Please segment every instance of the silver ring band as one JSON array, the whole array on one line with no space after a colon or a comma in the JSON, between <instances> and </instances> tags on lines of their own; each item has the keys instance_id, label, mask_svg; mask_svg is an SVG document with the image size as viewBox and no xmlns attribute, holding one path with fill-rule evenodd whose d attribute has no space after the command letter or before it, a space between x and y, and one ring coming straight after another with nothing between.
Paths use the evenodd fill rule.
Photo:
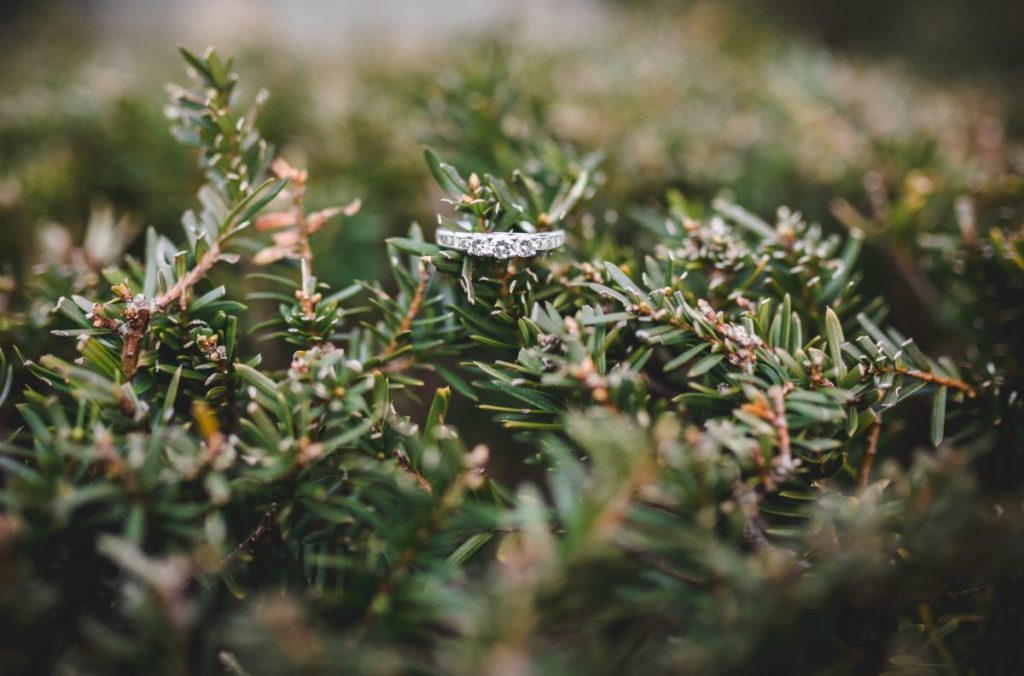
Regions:
<instances>
[{"instance_id":1,"label":"silver ring band","mask_svg":"<svg viewBox=\"0 0 1024 676\"><path fill-rule=\"evenodd\" d=\"M500 232L482 233L459 232L439 227L435 238L438 245L455 250L464 251L473 256L487 257L499 259L524 258L531 257L539 253L559 248L565 244L565 234L563 230L535 233Z\"/></svg>"}]
</instances>

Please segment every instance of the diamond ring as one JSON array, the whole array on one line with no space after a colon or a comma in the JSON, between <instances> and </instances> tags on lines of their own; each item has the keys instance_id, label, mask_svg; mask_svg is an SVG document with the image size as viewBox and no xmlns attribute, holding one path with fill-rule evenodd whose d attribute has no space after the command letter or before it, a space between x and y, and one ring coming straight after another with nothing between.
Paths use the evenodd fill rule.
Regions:
<instances>
[{"instance_id":1,"label":"diamond ring","mask_svg":"<svg viewBox=\"0 0 1024 676\"><path fill-rule=\"evenodd\" d=\"M562 229L548 232L532 233L498 232L484 233L458 232L441 228L436 231L436 241L438 245L456 250L467 252L470 256L487 257L504 260L514 258L527 258L542 252L559 248L565 244L565 233Z\"/></svg>"}]
</instances>

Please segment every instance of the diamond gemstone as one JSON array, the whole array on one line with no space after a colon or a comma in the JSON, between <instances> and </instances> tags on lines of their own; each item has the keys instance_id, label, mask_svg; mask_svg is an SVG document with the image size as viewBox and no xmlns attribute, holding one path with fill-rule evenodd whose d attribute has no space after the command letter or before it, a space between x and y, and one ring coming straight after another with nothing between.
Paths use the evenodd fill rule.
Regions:
<instances>
[{"instance_id":1,"label":"diamond gemstone","mask_svg":"<svg viewBox=\"0 0 1024 676\"><path fill-rule=\"evenodd\" d=\"M468 250L471 255L478 256L493 256L493 241L486 235L479 234L473 236Z\"/></svg>"},{"instance_id":2,"label":"diamond gemstone","mask_svg":"<svg viewBox=\"0 0 1024 676\"><path fill-rule=\"evenodd\" d=\"M508 237L498 237L494 239L493 252L493 257L500 259L505 259L513 257L513 241Z\"/></svg>"},{"instance_id":3,"label":"diamond gemstone","mask_svg":"<svg viewBox=\"0 0 1024 676\"><path fill-rule=\"evenodd\" d=\"M535 243L533 238L529 236L517 237L513 245L513 251L515 256L525 258L534 256L536 253Z\"/></svg>"}]
</instances>

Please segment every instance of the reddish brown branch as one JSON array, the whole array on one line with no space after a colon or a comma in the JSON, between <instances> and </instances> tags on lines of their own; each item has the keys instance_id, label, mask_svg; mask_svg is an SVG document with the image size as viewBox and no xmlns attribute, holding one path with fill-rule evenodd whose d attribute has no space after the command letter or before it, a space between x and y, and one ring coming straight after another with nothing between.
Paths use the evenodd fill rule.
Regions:
<instances>
[{"instance_id":1,"label":"reddish brown branch","mask_svg":"<svg viewBox=\"0 0 1024 676\"><path fill-rule=\"evenodd\" d=\"M699 589L708 589L709 583L684 573L676 569L668 559L651 551L631 545L620 540L615 543L625 554L637 561L688 586Z\"/></svg>"},{"instance_id":2,"label":"reddish brown branch","mask_svg":"<svg viewBox=\"0 0 1024 676\"><path fill-rule=\"evenodd\" d=\"M876 454L881 428L881 419L877 418L870 426L867 439L867 444L860 469L860 487L863 489L867 484Z\"/></svg>"},{"instance_id":3,"label":"reddish brown branch","mask_svg":"<svg viewBox=\"0 0 1024 676\"><path fill-rule=\"evenodd\" d=\"M244 551L250 555L253 555L257 546L270 534L279 511L278 503L273 503L254 529L237 547L236 552Z\"/></svg>"},{"instance_id":4,"label":"reddish brown branch","mask_svg":"<svg viewBox=\"0 0 1024 676\"><path fill-rule=\"evenodd\" d=\"M755 441L753 443L752 454L755 466L761 479L762 483L766 490L771 490L775 487L763 455L760 444Z\"/></svg>"},{"instance_id":5,"label":"reddish brown branch","mask_svg":"<svg viewBox=\"0 0 1024 676\"><path fill-rule=\"evenodd\" d=\"M188 291L205 276L217 261L221 253L220 242L214 242L209 250L200 258L195 267L178 280L172 287L153 301L141 296L134 296L126 284L118 284L112 289L125 304L121 320L117 320L107 317L102 305L95 305L89 317L94 327L111 331L122 338L121 359L121 368L126 379L130 381L136 373L141 356L143 342L153 315L164 311L176 301L186 304Z\"/></svg>"},{"instance_id":6,"label":"reddish brown branch","mask_svg":"<svg viewBox=\"0 0 1024 676\"><path fill-rule=\"evenodd\" d=\"M430 272L424 261L420 260L418 268L419 282L412 299L402 320L392 339L378 358L382 361L393 354L399 348L399 336L410 330L415 319L420 311L431 276Z\"/></svg>"},{"instance_id":7,"label":"reddish brown branch","mask_svg":"<svg viewBox=\"0 0 1024 676\"><path fill-rule=\"evenodd\" d=\"M974 398L977 394L976 389L961 380L950 378L932 373L913 369L908 370L902 369L896 369L894 372L898 374L937 384L964 392L970 398Z\"/></svg>"},{"instance_id":8,"label":"reddish brown branch","mask_svg":"<svg viewBox=\"0 0 1024 676\"><path fill-rule=\"evenodd\" d=\"M186 294L194 286L212 269L222 252L220 242L212 242L208 251L197 262L196 266L182 277L169 289L154 301L154 305L157 312L165 311L171 304L180 299L187 298Z\"/></svg>"},{"instance_id":9,"label":"reddish brown branch","mask_svg":"<svg viewBox=\"0 0 1024 676\"><path fill-rule=\"evenodd\" d=\"M396 459L397 464L414 479L421 488L428 493L432 493L432 487L429 481L421 472L411 465L408 458L401 450L396 448L393 454Z\"/></svg>"},{"instance_id":10,"label":"reddish brown branch","mask_svg":"<svg viewBox=\"0 0 1024 676\"><path fill-rule=\"evenodd\" d=\"M783 388L776 387L770 388L768 393L773 405L771 422L776 429L779 440L779 464L787 474L793 463L791 447L791 441L785 409L785 396L792 388L792 384L788 384Z\"/></svg>"},{"instance_id":11,"label":"reddish brown branch","mask_svg":"<svg viewBox=\"0 0 1024 676\"><path fill-rule=\"evenodd\" d=\"M793 457L791 437L785 410L785 399L794 387L791 382L779 387L771 387L767 393L767 397L760 396L742 406L743 410L767 422L774 428L778 441L778 452L772 461L772 467L768 473L759 448L755 449L754 460L762 479L762 492L769 492L788 479L800 463L799 459ZM760 499L759 493L754 502Z\"/></svg>"}]
</instances>

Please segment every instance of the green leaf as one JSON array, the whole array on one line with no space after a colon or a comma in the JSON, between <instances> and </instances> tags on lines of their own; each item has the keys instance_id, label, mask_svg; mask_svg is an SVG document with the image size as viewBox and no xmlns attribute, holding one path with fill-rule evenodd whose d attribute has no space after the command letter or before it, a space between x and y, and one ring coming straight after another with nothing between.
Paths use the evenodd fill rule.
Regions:
<instances>
[{"instance_id":1,"label":"green leaf","mask_svg":"<svg viewBox=\"0 0 1024 676\"><path fill-rule=\"evenodd\" d=\"M708 355L699 360L689 371L688 376L692 378L698 377L708 372L724 359L724 355L720 353Z\"/></svg>"},{"instance_id":2,"label":"green leaf","mask_svg":"<svg viewBox=\"0 0 1024 676\"><path fill-rule=\"evenodd\" d=\"M209 306L226 295L226 289L223 285L215 288L191 302L189 308L194 313L201 312Z\"/></svg>"},{"instance_id":3,"label":"green leaf","mask_svg":"<svg viewBox=\"0 0 1024 676\"><path fill-rule=\"evenodd\" d=\"M493 538L493 533L487 532L485 533L478 533L471 536L449 555L446 560L449 565L453 567L459 567L488 542Z\"/></svg>"},{"instance_id":4,"label":"green leaf","mask_svg":"<svg viewBox=\"0 0 1024 676\"><path fill-rule=\"evenodd\" d=\"M613 323L628 320L633 318L632 314L627 312L601 313L596 312L591 306L584 306L583 310L582 321L583 325L590 326Z\"/></svg>"},{"instance_id":5,"label":"green leaf","mask_svg":"<svg viewBox=\"0 0 1024 676\"><path fill-rule=\"evenodd\" d=\"M451 395L451 391L449 387L445 386L437 389L430 409L428 413L424 431L424 438L427 442L431 442L435 441L434 434L436 428L444 424L448 409Z\"/></svg>"},{"instance_id":6,"label":"green leaf","mask_svg":"<svg viewBox=\"0 0 1024 676\"><path fill-rule=\"evenodd\" d=\"M0 407L2 407L10 392L13 380L13 366L7 366L6 361L6 357L2 349L0 349Z\"/></svg>"},{"instance_id":7,"label":"green leaf","mask_svg":"<svg viewBox=\"0 0 1024 676\"><path fill-rule=\"evenodd\" d=\"M552 223L558 223L570 212L583 195L589 182L589 172L585 171L581 171L578 177L563 198L557 198L548 211Z\"/></svg>"},{"instance_id":8,"label":"green leaf","mask_svg":"<svg viewBox=\"0 0 1024 676\"><path fill-rule=\"evenodd\" d=\"M937 391L933 400L931 419L931 441L936 447L942 443L944 436L945 419L948 388L942 385Z\"/></svg>"},{"instance_id":9,"label":"green leaf","mask_svg":"<svg viewBox=\"0 0 1024 676\"><path fill-rule=\"evenodd\" d=\"M452 370L442 365L436 365L435 369L449 385L462 395L475 402L479 399L469 384Z\"/></svg>"},{"instance_id":10,"label":"green leaf","mask_svg":"<svg viewBox=\"0 0 1024 676\"><path fill-rule=\"evenodd\" d=\"M224 345L226 349L226 358L228 363L233 363L235 358L235 354L237 347L237 341L238 319L237 315L229 315L226 320L226 325L224 333Z\"/></svg>"},{"instance_id":11,"label":"green leaf","mask_svg":"<svg viewBox=\"0 0 1024 676\"><path fill-rule=\"evenodd\" d=\"M766 240L771 241L776 239L776 234L774 229L759 217L724 199L719 198L713 201L713 206L717 211L751 232Z\"/></svg>"},{"instance_id":12,"label":"green leaf","mask_svg":"<svg viewBox=\"0 0 1024 676\"><path fill-rule=\"evenodd\" d=\"M471 306L475 303L474 295L473 272L473 258L470 256L464 256L460 278L460 283L466 293L467 301Z\"/></svg>"},{"instance_id":13,"label":"green leaf","mask_svg":"<svg viewBox=\"0 0 1024 676\"><path fill-rule=\"evenodd\" d=\"M248 222L280 193L288 183L288 179L268 179L239 203L227 217L221 227L221 231L226 234L232 234L237 231L237 226Z\"/></svg>"},{"instance_id":14,"label":"green leaf","mask_svg":"<svg viewBox=\"0 0 1024 676\"><path fill-rule=\"evenodd\" d=\"M606 261L604 265L606 270L620 288L633 293L639 298L644 297L644 293L637 284L632 281L621 268L613 263Z\"/></svg>"},{"instance_id":15,"label":"green leaf","mask_svg":"<svg viewBox=\"0 0 1024 676\"><path fill-rule=\"evenodd\" d=\"M506 210L506 211L514 216L521 216L525 211L523 207L515 198L503 182L489 174L485 174L484 177L486 183L494 192L499 202Z\"/></svg>"},{"instance_id":16,"label":"green leaf","mask_svg":"<svg viewBox=\"0 0 1024 676\"><path fill-rule=\"evenodd\" d=\"M332 453L342 447L347 446L369 433L375 425L375 419L367 419L361 423L335 436L324 441L324 455Z\"/></svg>"},{"instance_id":17,"label":"green leaf","mask_svg":"<svg viewBox=\"0 0 1024 676\"><path fill-rule=\"evenodd\" d=\"M183 367L179 366L175 371L173 375L165 395L163 406L160 415L155 419L155 424L165 424L169 422L173 416L175 400L176 399L182 373Z\"/></svg>"},{"instance_id":18,"label":"green leaf","mask_svg":"<svg viewBox=\"0 0 1024 676\"><path fill-rule=\"evenodd\" d=\"M93 366L105 376L112 380L117 380L121 373L120 361L115 354L98 340L94 338L89 338L85 344L81 352L85 360L85 362Z\"/></svg>"},{"instance_id":19,"label":"green leaf","mask_svg":"<svg viewBox=\"0 0 1024 676\"><path fill-rule=\"evenodd\" d=\"M847 369L842 357L842 345L845 341L841 324L835 312L828 306L825 317L826 331L830 354L836 371L837 377L841 379L847 375Z\"/></svg>"},{"instance_id":20,"label":"green leaf","mask_svg":"<svg viewBox=\"0 0 1024 676\"><path fill-rule=\"evenodd\" d=\"M386 376L382 373L378 371L372 374L373 383L372 392L372 401L374 417L381 426L385 423L391 411L391 399L389 383Z\"/></svg>"},{"instance_id":21,"label":"green leaf","mask_svg":"<svg viewBox=\"0 0 1024 676\"><path fill-rule=\"evenodd\" d=\"M257 370L243 363L236 363L235 368L243 380L254 387L263 394L272 400L276 400L278 395L277 386L270 378Z\"/></svg>"},{"instance_id":22,"label":"green leaf","mask_svg":"<svg viewBox=\"0 0 1024 676\"><path fill-rule=\"evenodd\" d=\"M218 88L218 83L217 79L205 61L191 52L183 46L179 46L179 52L186 61L205 82L208 86Z\"/></svg>"},{"instance_id":23,"label":"green leaf","mask_svg":"<svg viewBox=\"0 0 1024 676\"><path fill-rule=\"evenodd\" d=\"M417 255L438 255L442 250L436 245L407 238L397 237L386 239L388 245L394 246L399 251L406 254Z\"/></svg>"},{"instance_id":24,"label":"green leaf","mask_svg":"<svg viewBox=\"0 0 1024 676\"><path fill-rule=\"evenodd\" d=\"M159 239L156 230L152 226L147 228L146 235L145 274L143 289L143 293L146 297L151 298L155 296L157 291L158 259L157 261Z\"/></svg>"},{"instance_id":25,"label":"green leaf","mask_svg":"<svg viewBox=\"0 0 1024 676\"><path fill-rule=\"evenodd\" d=\"M589 287L600 295L610 297L616 300L624 306L628 306L632 304L628 298L618 291L602 284L594 283L588 283Z\"/></svg>"},{"instance_id":26,"label":"green leaf","mask_svg":"<svg viewBox=\"0 0 1024 676\"><path fill-rule=\"evenodd\" d=\"M454 167L441 161L430 147L424 147L423 154L429 170L440 187L450 192L457 191L467 195L471 192L468 184L462 177Z\"/></svg>"},{"instance_id":27,"label":"green leaf","mask_svg":"<svg viewBox=\"0 0 1024 676\"><path fill-rule=\"evenodd\" d=\"M528 404L542 411L549 413L557 413L564 409L562 405L554 399L543 393L523 387L518 387L508 383L502 382L495 382L490 385L500 390L511 397Z\"/></svg>"},{"instance_id":28,"label":"green leaf","mask_svg":"<svg viewBox=\"0 0 1024 676\"><path fill-rule=\"evenodd\" d=\"M673 358L664 365L663 370L666 372L673 370L693 359L697 354L710 347L710 343L699 343Z\"/></svg>"}]
</instances>

